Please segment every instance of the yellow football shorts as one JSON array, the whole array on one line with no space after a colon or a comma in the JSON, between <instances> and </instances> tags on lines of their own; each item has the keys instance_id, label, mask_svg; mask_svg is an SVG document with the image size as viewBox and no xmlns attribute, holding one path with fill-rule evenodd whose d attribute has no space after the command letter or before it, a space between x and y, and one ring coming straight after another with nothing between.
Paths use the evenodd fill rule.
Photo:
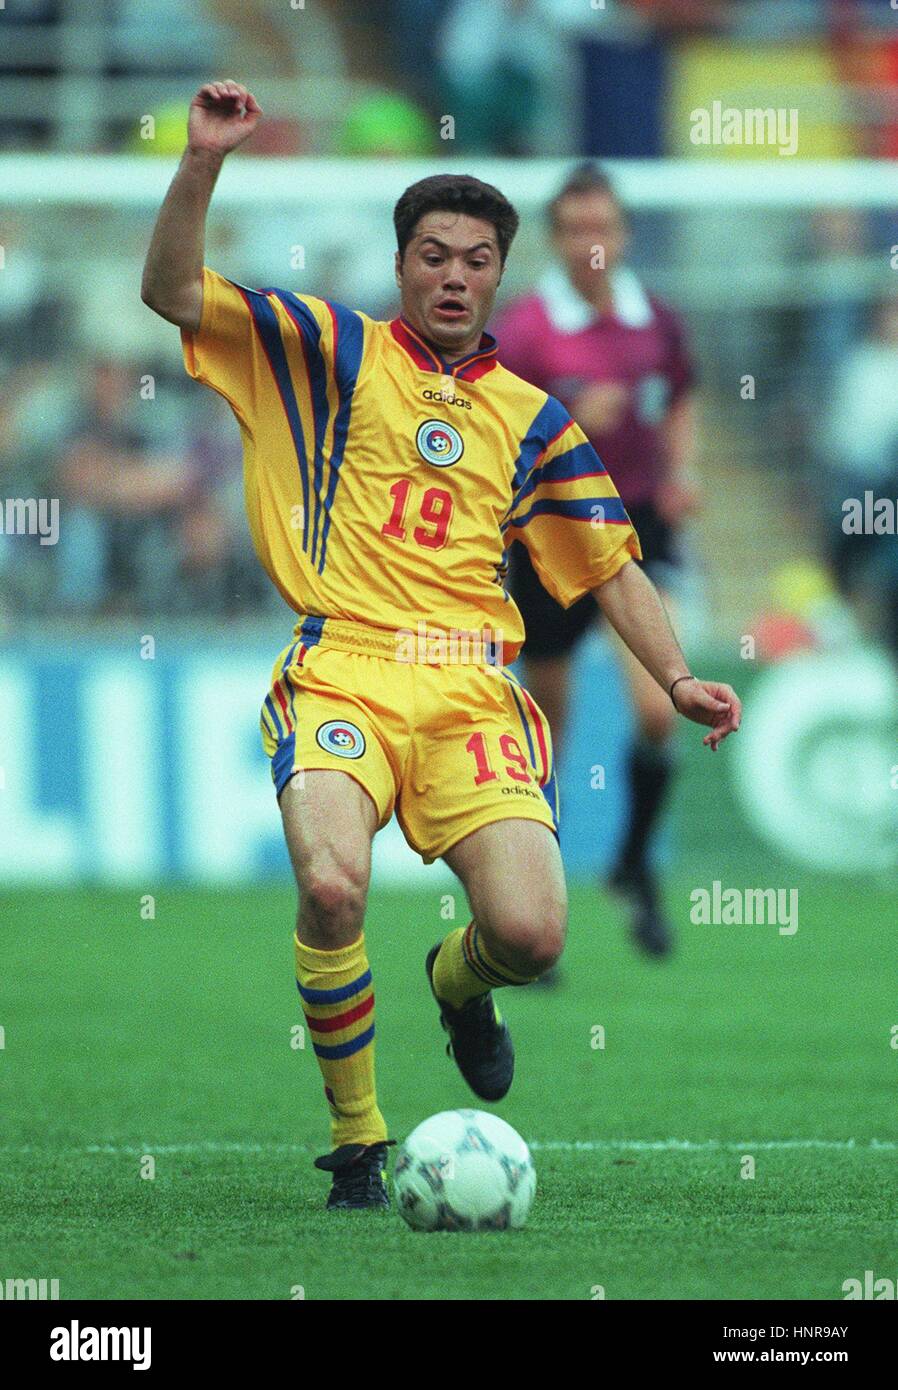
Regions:
<instances>
[{"instance_id":1,"label":"yellow football shorts","mask_svg":"<svg viewBox=\"0 0 898 1390\"><path fill-rule=\"evenodd\" d=\"M515 818L538 821L557 833L558 809L551 738L547 721L527 691L507 669L483 661L443 659L447 651L431 645L413 659L397 659L396 634L348 622L313 617L298 626L294 641L279 655L261 714L262 736L278 798L292 776L305 770L341 770L354 778L374 800L381 828L395 812L408 843L429 863L443 855L462 838L488 823Z\"/></svg>"}]
</instances>

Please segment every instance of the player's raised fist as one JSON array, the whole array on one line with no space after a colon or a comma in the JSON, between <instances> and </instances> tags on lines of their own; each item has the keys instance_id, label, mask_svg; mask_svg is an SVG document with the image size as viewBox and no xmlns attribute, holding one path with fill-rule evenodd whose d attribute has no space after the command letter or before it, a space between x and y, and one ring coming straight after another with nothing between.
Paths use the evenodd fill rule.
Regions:
<instances>
[{"instance_id":1,"label":"player's raised fist","mask_svg":"<svg viewBox=\"0 0 898 1390\"><path fill-rule=\"evenodd\" d=\"M188 124L188 147L192 150L203 150L225 155L245 141L254 131L263 113L254 97L247 88L232 80L209 82L200 88L190 105Z\"/></svg>"}]
</instances>

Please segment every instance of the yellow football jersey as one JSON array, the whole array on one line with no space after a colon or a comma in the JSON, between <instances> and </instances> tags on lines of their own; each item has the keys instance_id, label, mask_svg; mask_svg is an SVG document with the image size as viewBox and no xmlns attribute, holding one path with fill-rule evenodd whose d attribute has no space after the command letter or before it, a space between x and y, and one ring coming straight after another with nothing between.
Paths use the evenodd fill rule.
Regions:
<instances>
[{"instance_id":1,"label":"yellow football jersey","mask_svg":"<svg viewBox=\"0 0 898 1390\"><path fill-rule=\"evenodd\" d=\"M205 268L201 329L182 335L186 371L227 399L239 423L243 440L245 494L251 534L262 565L301 621L334 618L391 630L473 633L502 647L499 661L512 662L525 637L520 613L505 588L507 546L522 539L545 586L565 606L613 575L631 556L641 558L638 540L611 480L585 436L559 402L503 368L489 334L467 357L450 365L402 318L385 323L331 302L281 289L249 290Z\"/></svg>"}]
</instances>

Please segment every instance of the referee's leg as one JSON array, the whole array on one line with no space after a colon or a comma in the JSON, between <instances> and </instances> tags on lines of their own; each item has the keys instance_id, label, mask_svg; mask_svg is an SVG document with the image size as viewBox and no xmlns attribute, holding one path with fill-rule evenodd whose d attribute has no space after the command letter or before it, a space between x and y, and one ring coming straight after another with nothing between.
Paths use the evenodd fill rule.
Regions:
<instances>
[{"instance_id":1,"label":"referee's leg","mask_svg":"<svg viewBox=\"0 0 898 1390\"><path fill-rule=\"evenodd\" d=\"M660 687L617 636L612 636L631 693L637 727L628 762L629 802L625 834L609 877L610 884L629 904L631 915L631 935L635 945L646 954L657 958L667 956L673 947L674 931L666 913L654 870L652 853L655 835L675 771L672 741L677 715L667 692ZM670 595L661 594L673 622L675 616Z\"/></svg>"}]
</instances>

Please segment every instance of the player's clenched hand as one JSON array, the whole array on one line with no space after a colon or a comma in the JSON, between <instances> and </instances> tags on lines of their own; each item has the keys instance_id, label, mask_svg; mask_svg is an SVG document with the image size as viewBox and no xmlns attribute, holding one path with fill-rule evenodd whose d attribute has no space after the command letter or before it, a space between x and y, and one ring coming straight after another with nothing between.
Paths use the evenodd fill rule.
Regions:
<instances>
[{"instance_id":1,"label":"player's clenched hand","mask_svg":"<svg viewBox=\"0 0 898 1390\"><path fill-rule=\"evenodd\" d=\"M742 708L740 700L729 685L711 681L701 681L696 678L677 682L673 691L673 698L677 712L697 723L710 727L711 731L702 741L714 751L722 740L730 733L736 731L740 727Z\"/></svg>"},{"instance_id":2,"label":"player's clenched hand","mask_svg":"<svg viewBox=\"0 0 898 1390\"><path fill-rule=\"evenodd\" d=\"M242 143L252 134L262 115L262 110L247 88L232 80L205 83L191 102L188 121L188 145L191 150L203 150L225 155Z\"/></svg>"}]
</instances>

